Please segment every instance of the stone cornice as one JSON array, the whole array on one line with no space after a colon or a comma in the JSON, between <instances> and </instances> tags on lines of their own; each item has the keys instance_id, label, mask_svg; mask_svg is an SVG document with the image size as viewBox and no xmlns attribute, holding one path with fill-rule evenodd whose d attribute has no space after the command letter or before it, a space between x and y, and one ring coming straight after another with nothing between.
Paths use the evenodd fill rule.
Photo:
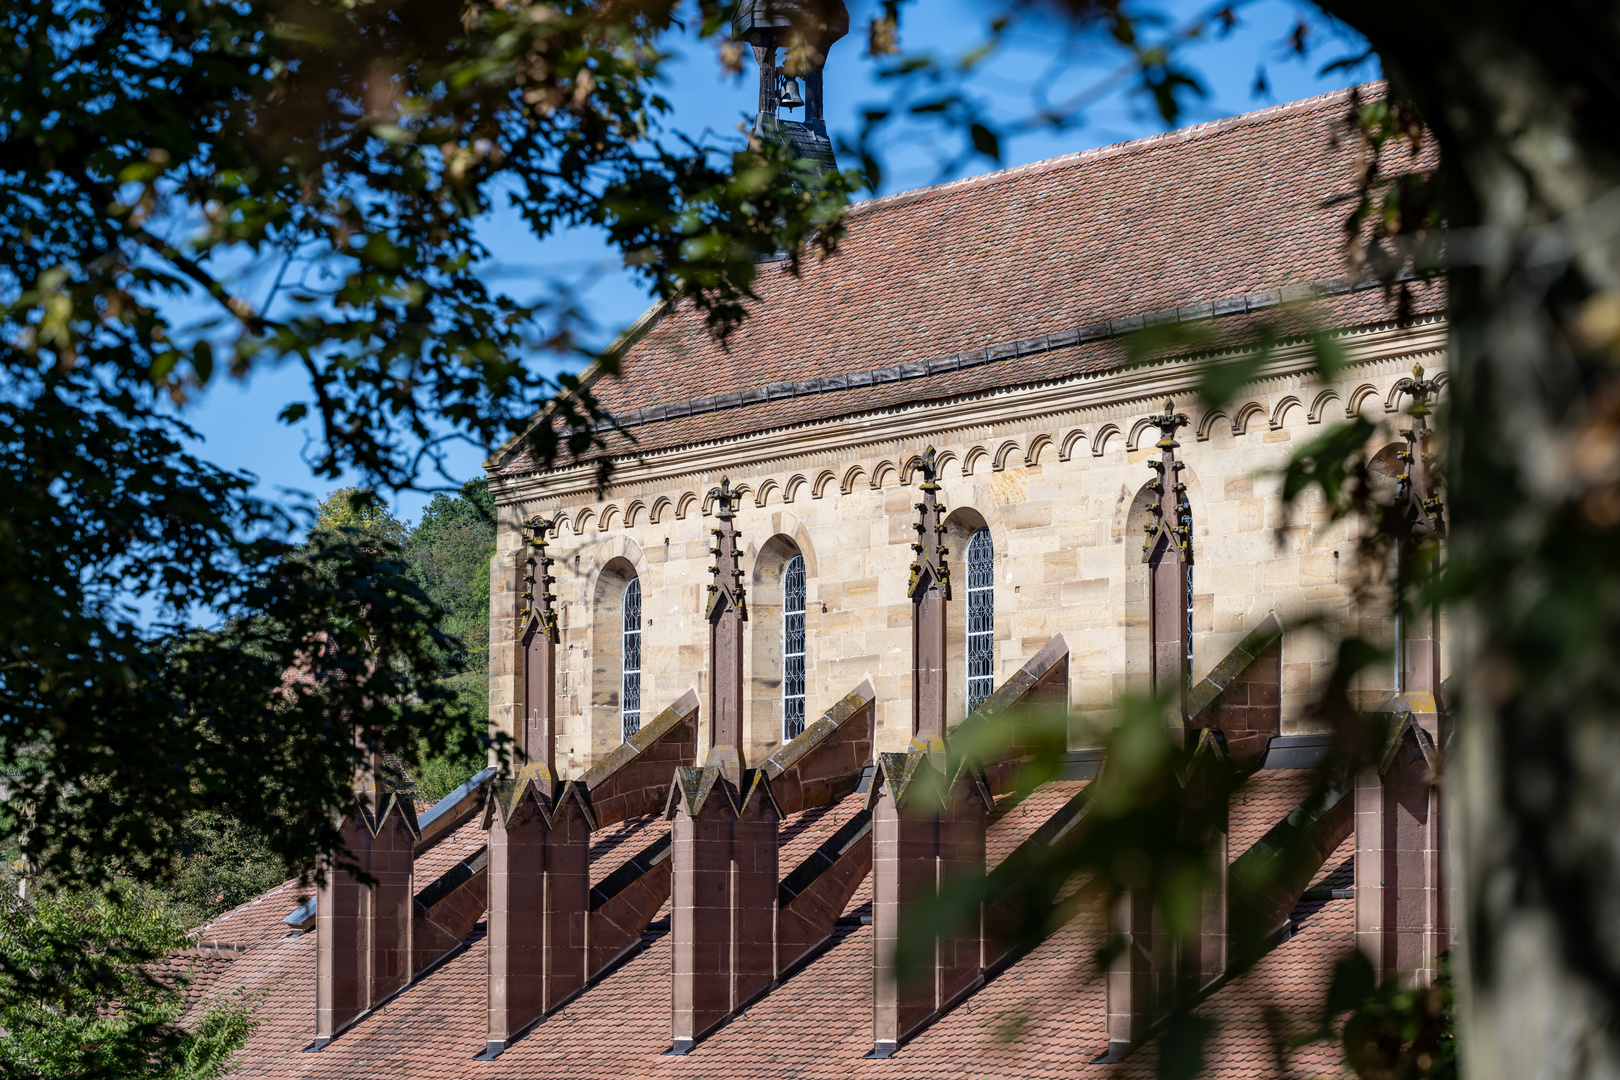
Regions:
<instances>
[{"instance_id":1,"label":"stone cornice","mask_svg":"<svg viewBox=\"0 0 1620 1080\"><path fill-rule=\"evenodd\" d=\"M1245 350L1235 349L1214 355L1069 377L1040 384L978 391L941 402L911 403L870 413L819 420L718 441L687 445L623 460L616 465L610 490L669 485L680 477L757 467L789 457L842 455L866 445L916 439L958 429L1023 422L1052 414L1105 411L1136 402L1194 393L1201 364L1241 356ZM1443 317L1435 316L1405 327L1388 325L1337 332L1348 366L1355 367L1398 358L1430 355L1444 351L1449 328ZM490 478L499 504L540 500L576 501L579 496L598 500L592 466L579 466L547 473ZM1254 372L1253 382L1310 374L1315 370L1315 349L1303 341L1276 347L1271 357Z\"/></svg>"}]
</instances>

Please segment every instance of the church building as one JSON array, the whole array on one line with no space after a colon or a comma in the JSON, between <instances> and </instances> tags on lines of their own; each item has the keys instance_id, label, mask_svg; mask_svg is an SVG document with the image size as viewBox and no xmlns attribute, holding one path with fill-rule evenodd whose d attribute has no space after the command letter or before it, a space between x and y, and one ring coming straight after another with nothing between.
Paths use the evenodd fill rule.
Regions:
<instances>
[{"instance_id":1,"label":"church building","mask_svg":"<svg viewBox=\"0 0 1620 1080\"><path fill-rule=\"evenodd\" d=\"M1166 1016L1187 1007L1214 1022L1205 1076L1323 1076L1343 1071L1336 1042L1284 1043L1318 1021L1333 962L1359 946L1386 977L1432 980L1448 941L1440 809L1441 655L1432 619L1398 620L1356 580L1360 524L1282 501L1280 472L1299 446L1358 414L1374 423L1389 495L1438 530L1442 505L1429 483L1424 416L1446 392L1444 289L1415 283L1404 312L1381 287L1347 277L1341 221L1358 167L1342 130L1351 97L1339 92L1148 138L856 204L834 257L762 264L750 316L724 343L682 302L652 308L621 341L622 373L590 387L614 419L605 488L591 463L539 469L518 440L487 462L500 517L490 616L491 721L522 753L509 779L487 770L428 811L367 778L345 833L378 884L335 873L319 894L292 882L205 927L206 993L251 992L262 1023L236 1062L242 1077L1151 1077ZM1076 905L1032 942L1014 923L1031 869L1096 826L1087 789L1109 766L1105 737L1125 694L1165 699L1175 737L1247 777L1188 819L1212 861L1195 935L1172 942L1151 900L1130 892ZM1388 752L1345 790L1309 800L1330 737L1316 707L1344 633L1385 642L1396 657L1355 684L1354 705L1396 717ZM761 128L821 153L820 69L800 85L776 69L784 29L743 26L761 64ZM1045 709L1074 717L1057 777L1023 793L1017 718ZM912 970L895 971L895 949L939 891L968 884L973 916L935 936ZM1218 407L1197 396L1207 366L1256 356L1253 379ZM1233 958L1228 923L1239 908L1265 921L1265 952L1250 964ZM1270 850L1303 835L1320 858L1291 877L1259 874ZM969 728L1001 722L1015 735L977 758L951 753ZM777 111L799 101L807 118L788 130ZM1110 932L1126 947L1100 960Z\"/></svg>"}]
</instances>

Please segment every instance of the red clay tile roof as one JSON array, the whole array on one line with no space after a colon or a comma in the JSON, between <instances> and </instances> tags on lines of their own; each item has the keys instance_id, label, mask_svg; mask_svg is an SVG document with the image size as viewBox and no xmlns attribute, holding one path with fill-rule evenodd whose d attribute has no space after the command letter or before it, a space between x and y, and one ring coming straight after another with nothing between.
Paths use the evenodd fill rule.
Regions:
<instances>
[{"instance_id":1,"label":"red clay tile roof","mask_svg":"<svg viewBox=\"0 0 1620 1080\"><path fill-rule=\"evenodd\" d=\"M1072 1077L1106 1046L1102 987L1094 968L1102 928L1093 914L1077 918L912 1040L890 1061L869 1061L872 928L848 918L826 951L682 1058L661 1057L669 1043L670 953L667 908L644 935L645 949L489 1063L471 1060L483 1048L487 949L481 924L462 951L317 1054L299 1053L314 1037L314 933L289 938L280 922L301 893L290 883L215 920L202 935L247 946L233 962L208 966L191 997L200 1006L217 994L246 994L261 1024L238 1059L236 1075L247 1077L384 1078L493 1080L536 1076L894 1080L933 1077ZM1353 900L1302 903L1295 913L1296 934L1201 1007L1220 1027L1209 1053L1210 1077L1277 1076L1276 1036L1305 1029L1315 1020L1332 964L1353 943ZM1233 812L1234 830L1262 831L1297 802L1306 773L1260 773ZM1025 837L1080 785L1065 783L1035 792L1023 814L1015 806L998 815L991 837L997 851ZM784 824L783 873L851 813L858 796L827 810L794 815ZM1292 1075L1327 1076L1341 1072L1335 1046L1317 1042L1285 1054ZM1087 1067L1085 1076L1145 1078L1154 1075L1151 1045L1118 1065ZM626 823L625 849L640 850L653 823ZM1325 865L1320 881L1342 872L1354 846L1350 840ZM445 844L473 844L479 833L470 824ZM870 888L855 898L846 917L865 913Z\"/></svg>"},{"instance_id":2,"label":"red clay tile roof","mask_svg":"<svg viewBox=\"0 0 1620 1080\"><path fill-rule=\"evenodd\" d=\"M999 798L987 828L985 857L987 868L996 866L1055 812L1087 784L1083 781L1058 781L1044 785L1020 801L1012 792Z\"/></svg>"},{"instance_id":3,"label":"red clay tile roof","mask_svg":"<svg viewBox=\"0 0 1620 1080\"><path fill-rule=\"evenodd\" d=\"M1232 795L1228 823L1228 846L1231 857L1235 859L1263 837L1268 830L1281 821L1312 792L1315 779L1314 771L1307 769L1269 770L1258 773Z\"/></svg>"},{"instance_id":4,"label":"red clay tile roof","mask_svg":"<svg viewBox=\"0 0 1620 1080\"><path fill-rule=\"evenodd\" d=\"M749 404L640 424L630 430L642 452L880 409L1105 371L1118 365L1125 353L1116 333L1154 316L1209 319L1211 310L1233 312L1203 324L1233 344L1262 316L1243 312L1325 283L1337 282L1309 315L1316 325L1363 326L1391 321L1395 308L1380 290L1346 291L1341 222L1355 182L1354 152L1342 133L1349 92L1338 92L1182 130L858 204L849 211L847 236L838 255L788 275L785 263L762 266L751 316L722 346L690 306L677 306L657 320L623 358L623 378L599 381L597 396L615 414L628 415L746 391ZM901 382L800 389L799 396L755 394L768 385L848 376L916 364ZM1441 287L1415 288L1416 312L1434 314L1445 305ZM502 465L510 473L527 469L520 453ZM621 435L610 440L614 453L632 449Z\"/></svg>"}]
</instances>

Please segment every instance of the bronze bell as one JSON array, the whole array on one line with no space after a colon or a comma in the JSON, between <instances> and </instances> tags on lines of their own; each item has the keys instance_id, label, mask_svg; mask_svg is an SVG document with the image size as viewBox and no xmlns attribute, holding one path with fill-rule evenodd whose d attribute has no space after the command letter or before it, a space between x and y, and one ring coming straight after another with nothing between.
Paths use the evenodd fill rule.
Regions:
<instances>
[{"instance_id":1,"label":"bronze bell","mask_svg":"<svg viewBox=\"0 0 1620 1080\"><path fill-rule=\"evenodd\" d=\"M783 76L781 89L778 100L778 107L784 109L790 109L803 107L805 103L798 87L798 80L787 76Z\"/></svg>"}]
</instances>

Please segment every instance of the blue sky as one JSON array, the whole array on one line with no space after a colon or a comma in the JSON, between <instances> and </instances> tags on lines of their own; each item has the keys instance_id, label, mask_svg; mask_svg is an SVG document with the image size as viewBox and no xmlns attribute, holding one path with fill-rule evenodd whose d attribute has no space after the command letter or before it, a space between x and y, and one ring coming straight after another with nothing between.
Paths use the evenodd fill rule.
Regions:
<instances>
[{"instance_id":1,"label":"blue sky","mask_svg":"<svg viewBox=\"0 0 1620 1080\"><path fill-rule=\"evenodd\" d=\"M1208 98L1192 101L1180 124L1197 123L1343 87L1376 75L1373 69L1318 75L1324 63L1361 50L1317 21L1312 27L1313 50L1305 61L1290 58L1282 44L1307 8L1280 0L1257 0L1237 7L1239 24L1225 39L1198 41L1184 54L1208 87ZM304 395L298 370L258 371L246 384L219 379L181 414L201 435L200 453L221 465L257 475L262 495L291 503L322 495L338 485L312 477L301 456L310 431L276 422L279 407ZM538 293L546 280L568 280L583 298L603 344L644 310L649 300L597 234L581 229L538 243L528 236L514 211L504 207L491 214L480 233L492 256L485 274L519 297ZM885 146L887 193L1153 134L1165 129L1150 103L1117 89L1087 108L1082 125L1062 132L1034 131L1005 145L1000 167L982 157L941 176L942 148L921 127L901 128ZM687 133L709 132L714 139L737 138L736 127L752 114L757 74L751 59L741 79L721 73L712 43L682 41L665 93L675 106L668 123ZM973 81L973 90L999 117L1014 118L1031 110L1031 92L1064 39L1064 26L1035 18L1020 24L1021 28ZM864 28L877 5L866 0L850 0L852 34L832 48L826 74L827 118L833 136L854 134L863 108L882 102L889 92L875 77L876 64L864 55ZM906 50L957 56L982 40L989 19L1001 8L968 0L928 0L905 7L901 43ZM1083 40L1072 43L1076 64L1048 87L1054 101L1093 85L1119 65L1121 54ZM483 454L467 446L453 452L449 469L458 480L477 476ZM1172 28L1207 10L1208 5L1176 2L1161 5ZM412 492L394 498L396 514L416 518L429 496ZM1263 65L1269 92L1255 96L1256 76Z\"/></svg>"}]
</instances>

